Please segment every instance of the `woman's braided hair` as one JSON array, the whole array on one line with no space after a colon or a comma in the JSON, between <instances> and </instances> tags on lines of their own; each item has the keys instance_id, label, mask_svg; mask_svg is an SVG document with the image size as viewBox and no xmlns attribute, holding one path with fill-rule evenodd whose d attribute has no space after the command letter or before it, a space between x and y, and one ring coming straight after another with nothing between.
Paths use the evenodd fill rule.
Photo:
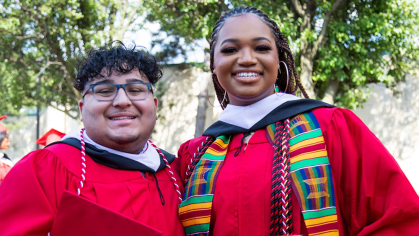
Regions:
<instances>
[{"instance_id":1,"label":"woman's braided hair","mask_svg":"<svg viewBox=\"0 0 419 236\"><path fill-rule=\"evenodd\" d=\"M287 64L288 72L290 76L287 87L287 73L278 73L278 77L276 83L281 91L286 93L295 94L298 87L303 94L305 98L309 98L298 76L295 65L294 57L286 39L279 29L278 25L264 13L256 8L252 7L237 7L222 15L218 20L215 25L212 32L210 46L210 68L212 72L214 69L214 51L217 41L219 33L228 18L248 14L253 14L257 16L270 28L275 40L279 58L279 61L283 61ZM223 101L225 91L219 82L216 74L212 73L212 77L217 97L223 110L229 102L228 94ZM283 63L280 63L281 72L285 70Z\"/></svg>"},{"instance_id":2,"label":"woman's braided hair","mask_svg":"<svg viewBox=\"0 0 419 236\"><path fill-rule=\"evenodd\" d=\"M289 145L290 136L289 132L290 128L290 123L289 118L275 123L275 133L272 178L270 224L270 235L283 235L292 234L292 217L290 165L290 143ZM287 65L289 74L291 77L287 87L287 77L286 73L278 73L278 78L276 82L281 91L292 94L294 94L298 87L306 98L309 98L299 79L297 74L293 55L284 36L280 31L276 23L265 14L259 10L253 7L237 7L221 16L213 29L210 46L210 70L214 71L214 49L220 30L228 18L245 14L254 14L267 24L275 38L277 48L280 61L284 61ZM197 149L197 151L191 159L186 174L185 183L187 183L199 161L206 151L215 140L215 137L208 136ZM228 96L223 100L225 91L220 84L216 75L213 72L212 77L217 97L223 109L224 109L229 102ZM280 62L281 70L285 66Z\"/></svg>"}]
</instances>

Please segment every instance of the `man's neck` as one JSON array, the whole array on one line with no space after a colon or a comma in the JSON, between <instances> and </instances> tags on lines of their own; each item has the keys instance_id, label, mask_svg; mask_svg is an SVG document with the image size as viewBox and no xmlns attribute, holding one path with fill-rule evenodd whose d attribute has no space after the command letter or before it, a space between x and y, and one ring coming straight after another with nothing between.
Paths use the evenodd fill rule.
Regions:
<instances>
[{"instance_id":1,"label":"man's neck","mask_svg":"<svg viewBox=\"0 0 419 236\"><path fill-rule=\"evenodd\" d=\"M147 141L148 139L138 142L134 143L135 142L123 143L117 143L113 144L112 142L105 144L100 143L94 140L85 132L84 133L84 137L86 142L90 143L100 149L110 149L121 152L132 154L139 154L143 152L147 147Z\"/></svg>"}]
</instances>

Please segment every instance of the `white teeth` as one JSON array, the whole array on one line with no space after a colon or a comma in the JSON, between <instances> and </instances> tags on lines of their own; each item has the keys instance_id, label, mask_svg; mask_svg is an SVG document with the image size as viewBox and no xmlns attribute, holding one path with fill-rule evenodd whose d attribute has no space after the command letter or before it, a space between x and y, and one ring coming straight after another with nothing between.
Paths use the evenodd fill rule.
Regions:
<instances>
[{"instance_id":1,"label":"white teeth","mask_svg":"<svg viewBox=\"0 0 419 236\"><path fill-rule=\"evenodd\" d=\"M134 119L136 117L114 117L109 119L114 120L130 119Z\"/></svg>"},{"instance_id":2,"label":"white teeth","mask_svg":"<svg viewBox=\"0 0 419 236\"><path fill-rule=\"evenodd\" d=\"M244 72L240 73L237 73L236 76L239 77L245 77L250 78L259 76L259 75L258 73L250 72Z\"/></svg>"}]
</instances>

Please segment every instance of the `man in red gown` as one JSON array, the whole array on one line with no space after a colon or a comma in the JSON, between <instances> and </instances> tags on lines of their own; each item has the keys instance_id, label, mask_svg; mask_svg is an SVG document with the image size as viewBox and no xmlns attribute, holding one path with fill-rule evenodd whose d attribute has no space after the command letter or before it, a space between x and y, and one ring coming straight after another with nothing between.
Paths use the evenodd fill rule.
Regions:
<instances>
[{"instance_id":1,"label":"man in red gown","mask_svg":"<svg viewBox=\"0 0 419 236\"><path fill-rule=\"evenodd\" d=\"M0 235L180 235L184 235L184 230L176 214L182 186L178 174L178 160L172 155L158 148L149 139L154 127L156 119L157 100L153 95L152 86L161 78L162 73L153 57L135 48L128 48L120 44L93 50L80 63L74 85L82 94L79 106L84 127L80 132L67 134L60 142L56 142L44 148L30 153L19 161L4 180L0 188Z\"/></svg>"}]
</instances>

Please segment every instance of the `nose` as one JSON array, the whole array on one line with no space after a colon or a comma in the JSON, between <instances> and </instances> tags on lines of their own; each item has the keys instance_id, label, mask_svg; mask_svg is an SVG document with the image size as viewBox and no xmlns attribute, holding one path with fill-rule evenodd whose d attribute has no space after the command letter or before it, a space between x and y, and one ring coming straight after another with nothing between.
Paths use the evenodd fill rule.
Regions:
<instances>
[{"instance_id":1,"label":"nose","mask_svg":"<svg viewBox=\"0 0 419 236\"><path fill-rule=\"evenodd\" d=\"M237 61L238 64L244 66L251 66L257 64L257 60L255 56L254 57L254 52L249 48L246 48L242 49L242 52L239 57Z\"/></svg>"},{"instance_id":2,"label":"nose","mask_svg":"<svg viewBox=\"0 0 419 236\"><path fill-rule=\"evenodd\" d=\"M123 107L121 108L127 107L132 105L132 101L130 99L127 95L124 89L123 88L119 88L117 92L117 94L113 101L113 106L118 107Z\"/></svg>"}]
</instances>

